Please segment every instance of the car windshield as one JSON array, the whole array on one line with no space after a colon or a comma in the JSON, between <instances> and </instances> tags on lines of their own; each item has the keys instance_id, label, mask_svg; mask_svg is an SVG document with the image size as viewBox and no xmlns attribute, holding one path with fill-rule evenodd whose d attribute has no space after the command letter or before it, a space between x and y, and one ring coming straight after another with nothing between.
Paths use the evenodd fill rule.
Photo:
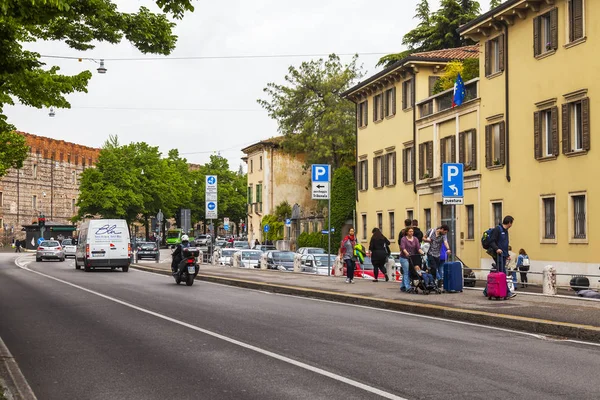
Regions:
<instances>
[{"instance_id":1,"label":"car windshield","mask_svg":"<svg viewBox=\"0 0 600 400\"><path fill-rule=\"evenodd\" d=\"M239 248L249 248L249 246L247 242L241 241L238 241L234 242L234 247Z\"/></svg>"},{"instance_id":2,"label":"car windshield","mask_svg":"<svg viewBox=\"0 0 600 400\"><path fill-rule=\"evenodd\" d=\"M155 244L153 243L141 243L141 248L145 250L151 250L155 249Z\"/></svg>"},{"instance_id":3,"label":"car windshield","mask_svg":"<svg viewBox=\"0 0 600 400\"><path fill-rule=\"evenodd\" d=\"M56 247L60 246L59 242L55 241L43 241L40 246L43 247Z\"/></svg>"},{"instance_id":4,"label":"car windshield","mask_svg":"<svg viewBox=\"0 0 600 400\"><path fill-rule=\"evenodd\" d=\"M179 238L180 236L180 232L168 232L167 234L167 238L171 239L175 238Z\"/></svg>"},{"instance_id":5,"label":"car windshield","mask_svg":"<svg viewBox=\"0 0 600 400\"><path fill-rule=\"evenodd\" d=\"M327 265L327 260L329 257L330 261L330 264L333 265L335 258L334 256L322 255L315 255L314 258L318 266L325 265Z\"/></svg>"},{"instance_id":6,"label":"car windshield","mask_svg":"<svg viewBox=\"0 0 600 400\"><path fill-rule=\"evenodd\" d=\"M243 252L242 255L242 260L260 260L261 254L261 252Z\"/></svg>"},{"instance_id":7,"label":"car windshield","mask_svg":"<svg viewBox=\"0 0 600 400\"><path fill-rule=\"evenodd\" d=\"M235 252L235 250L223 250L222 252L222 256L225 257L231 257Z\"/></svg>"},{"instance_id":8,"label":"car windshield","mask_svg":"<svg viewBox=\"0 0 600 400\"><path fill-rule=\"evenodd\" d=\"M325 254L325 250L324 249L316 248L312 248L307 250L308 254Z\"/></svg>"},{"instance_id":9,"label":"car windshield","mask_svg":"<svg viewBox=\"0 0 600 400\"><path fill-rule=\"evenodd\" d=\"M294 260L294 253L292 252L279 252L277 253L273 253L273 259L276 261L284 261L282 262L288 261L293 262Z\"/></svg>"},{"instance_id":10,"label":"car windshield","mask_svg":"<svg viewBox=\"0 0 600 400\"><path fill-rule=\"evenodd\" d=\"M62 244L63 246L72 245L72 241L71 239L67 239L63 241Z\"/></svg>"}]
</instances>

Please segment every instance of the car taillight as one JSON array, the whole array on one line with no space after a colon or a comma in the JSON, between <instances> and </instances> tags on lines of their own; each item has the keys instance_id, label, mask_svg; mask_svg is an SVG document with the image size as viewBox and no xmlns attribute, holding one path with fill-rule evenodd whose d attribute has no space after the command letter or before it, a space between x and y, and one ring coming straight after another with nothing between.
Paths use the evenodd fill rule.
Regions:
<instances>
[{"instance_id":1,"label":"car taillight","mask_svg":"<svg viewBox=\"0 0 600 400\"><path fill-rule=\"evenodd\" d=\"M90 248L89 244L86 244L86 257L89 258L90 258Z\"/></svg>"},{"instance_id":2,"label":"car taillight","mask_svg":"<svg viewBox=\"0 0 600 400\"><path fill-rule=\"evenodd\" d=\"M132 253L132 247L130 242L128 245L128 257L131 257Z\"/></svg>"},{"instance_id":3,"label":"car taillight","mask_svg":"<svg viewBox=\"0 0 600 400\"><path fill-rule=\"evenodd\" d=\"M38 247L37 249L38 251L42 251L43 249L43 247Z\"/></svg>"},{"instance_id":4,"label":"car taillight","mask_svg":"<svg viewBox=\"0 0 600 400\"><path fill-rule=\"evenodd\" d=\"M57 250L62 250L62 248L63 247L59 246L58 245Z\"/></svg>"}]
</instances>

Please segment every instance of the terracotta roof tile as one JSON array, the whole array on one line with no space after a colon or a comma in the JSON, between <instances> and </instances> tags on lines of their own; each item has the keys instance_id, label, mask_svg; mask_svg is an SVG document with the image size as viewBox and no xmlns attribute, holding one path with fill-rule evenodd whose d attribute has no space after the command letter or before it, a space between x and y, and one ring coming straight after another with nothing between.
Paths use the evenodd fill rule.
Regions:
<instances>
[{"instance_id":1,"label":"terracotta roof tile","mask_svg":"<svg viewBox=\"0 0 600 400\"><path fill-rule=\"evenodd\" d=\"M462 60L471 58L475 58L479 57L479 45L472 45L456 48L438 50L416 53L411 54L411 56L419 58L436 58L456 60Z\"/></svg>"}]
</instances>

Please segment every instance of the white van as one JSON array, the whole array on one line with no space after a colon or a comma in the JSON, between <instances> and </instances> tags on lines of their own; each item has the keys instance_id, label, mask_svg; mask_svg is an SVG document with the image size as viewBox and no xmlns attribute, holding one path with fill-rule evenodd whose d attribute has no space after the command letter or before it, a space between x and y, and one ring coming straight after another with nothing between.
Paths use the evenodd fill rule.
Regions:
<instances>
[{"instance_id":1,"label":"white van","mask_svg":"<svg viewBox=\"0 0 600 400\"><path fill-rule=\"evenodd\" d=\"M86 272L98 268L122 268L122 272L127 272L129 268L132 251L129 230L126 221L121 219L98 219L85 222L80 226L75 259L75 268L80 269L83 265Z\"/></svg>"}]
</instances>

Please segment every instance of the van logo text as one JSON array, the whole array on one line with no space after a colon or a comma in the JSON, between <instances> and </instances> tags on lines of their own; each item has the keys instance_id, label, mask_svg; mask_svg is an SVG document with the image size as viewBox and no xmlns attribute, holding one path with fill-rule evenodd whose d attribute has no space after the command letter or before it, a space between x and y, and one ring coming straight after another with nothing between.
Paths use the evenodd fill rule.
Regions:
<instances>
[{"instance_id":1,"label":"van logo text","mask_svg":"<svg viewBox=\"0 0 600 400\"><path fill-rule=\"evenodd\" d=\"M120 231L116 231L117 227L116 225L112 225L112 226L107 224L99 228L98 229L95 234L97 235L110 234L118 234L116 235L123 233Z\"/></svg>"}]
</instances>

